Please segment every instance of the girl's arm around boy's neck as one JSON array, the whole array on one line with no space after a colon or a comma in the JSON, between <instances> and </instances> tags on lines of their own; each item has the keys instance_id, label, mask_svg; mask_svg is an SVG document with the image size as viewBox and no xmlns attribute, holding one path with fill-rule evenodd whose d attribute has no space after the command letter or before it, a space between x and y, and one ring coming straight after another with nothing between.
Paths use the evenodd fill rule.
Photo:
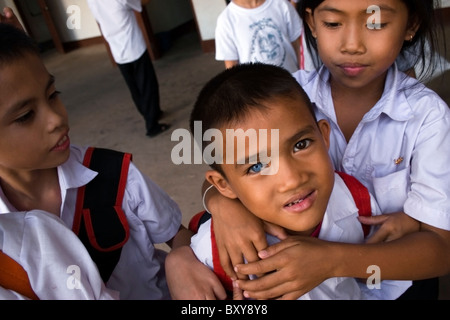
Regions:
<instances>
[{"instance_id":1,"label":"girl's arm around boy's neck","mask_svg":"<svg viewBox=\"0 0 450 320\"><path fill-rule=\"evenodd\" d=\"M247 297L258 299L271 299L279 296L274 294L281 283L285 284L282 298L289 299L295 299L308 292L325 280L334 277L350 277L366 279L372 275L371 267L376 266L380 269L380 280L421 280L445 275L450 272L450 254L444 254L450 252L450 232L434 228L424 225L421 231L411 233L393 241L371 244L354 244L330 242L310 237L293 236L270 247L260 253L261 261L236 266L236 272L243 274L254 274L258 272L266 273L276 270L270 277L264 277L253 280L238 280L237 284L240 289L244 290Z\"/></svg>"}]
</instances>

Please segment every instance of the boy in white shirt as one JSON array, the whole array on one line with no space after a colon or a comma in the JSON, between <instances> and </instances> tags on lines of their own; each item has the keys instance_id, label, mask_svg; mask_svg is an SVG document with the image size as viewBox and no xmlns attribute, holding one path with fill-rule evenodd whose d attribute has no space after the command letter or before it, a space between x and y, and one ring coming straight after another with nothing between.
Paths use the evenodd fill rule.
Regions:
<instances>
[{"instance_id":1,"label":"boy in white shirt","mask_svg":"<svg viewBox=\"0 0 450 320\"><path fill-rule=\"evenodd\" d=\"M348 175L335 172L328 153L330 126L326 120L316 121L312 105L307 95L288 71L276 66L257 63L253 64L241 64L225 71L213 78L201 91L191 115L191 129L193 133L200 122L203 134L215 129L214 139L207 139L202 144L205 160L214 149L214 161L210 161L211 170L206 172L206 180L225 197L239 200L247 210L266 222L283 227L288 235L295 237L311 236L335 242L362 243L365 238L362 225L358 220L358 214L379 215L380 209L365 187ZM395 299L409 285L410 281L383 281L378 289L372 290L355 278L329 278L299 299ZM225 274L218 263L214 263L214 235L212 218L201 225L197 233L192 239L191 246L198 259L216 271L220 277ZM268 235L268 245L278 242L278 238ZM239 137L247 137L245 146L239 145ZM259 139L252 140L252 131ZM231 132L240 133L244 134L235 136ZM349 192L356 187L357 193Z\"/></svg>"},{"instance_id":2,"label":"boy in white shirt","mask_svg":"<svg viewBox=\"0 0 450 320\"><path fill-rule=\"evenodd\" d=\"M111 236L111 219L95 224L93 212L106 197L95 197L94 206L86 209L78 199L81 189L96 181L105 172L87 167L84 162L91 149L70 144L68 116L55 85L55 78L49 73L40 57L36 44L23 31L9 24L0 23L0 210L1 214L39 209L54 215L76 233L84 231L92 249L99 246L97 235ZM123 241L116 245L111 243L111 251L118 252L118 261L113 263L111 272L104 280L107 288L119 292L121 299L146 299L155 300L172 298L166 282L164 263L167 252L154 247L158 243L166 243L172 248L182 245L189 245L192 233L181 224L181 213L177 204L157 185L134 165L129 154L127 171L121 171L120 185L124 187L120 203L109 205L105 209L114 209L116 217L124 231ZM30 279L34 277L30 272L39 272L38 268L28 270ZM92 250L91 256L98 254L101 250ZM99 166L106 166L106 162L101 162ZM102 268L97 264L103 276ZM36 258L41 254L36 251ZM196 281L191 287L196 288Z\"/></svg>"},{"instance_id":3,"label":"boy in white shirt","mask_svg":"<svg viewBox=\"0 0 450 320\"><path fill-rule=\"evenodd\" d=\"M303 29L300 17L293 6L287 0L260 0L255 2L246 0L232 0L218 17L215 33L216 60L224 61L226 69L239 63L252 62L263 62L283 67L292 72L299 70L300 44L300 38Z\"/></svg>"}]
</instances>

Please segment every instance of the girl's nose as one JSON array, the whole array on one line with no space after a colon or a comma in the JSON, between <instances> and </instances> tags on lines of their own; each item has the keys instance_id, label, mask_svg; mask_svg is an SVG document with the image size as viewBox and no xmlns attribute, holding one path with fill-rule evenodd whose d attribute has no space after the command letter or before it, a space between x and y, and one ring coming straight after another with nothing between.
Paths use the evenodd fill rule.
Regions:
<instances>
[{"instance_id":1,"label":"girl's nose","mask_svg":"<svg viewBox=\"0 0 450 320\"><path fill-rule=\"evenodd\" d=\"M364 37L368 35L362 31L364 27L359 26L355 24L350 24L352 25L348 25L342 37L341 46L341 52L349 54L361 54L365 52L365 41Z\"/></svg>"}]
</instances>

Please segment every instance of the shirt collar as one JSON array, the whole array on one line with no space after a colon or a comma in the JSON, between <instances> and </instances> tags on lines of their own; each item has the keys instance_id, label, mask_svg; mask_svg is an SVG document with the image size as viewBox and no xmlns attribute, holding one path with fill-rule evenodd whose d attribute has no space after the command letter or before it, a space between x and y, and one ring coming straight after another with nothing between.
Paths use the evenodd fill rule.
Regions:
<instances>
[{"instance_id":1,"label":"shirt collar","mask_svg":"<svg viewBox=\"0 0 450 320\"><path fill-rule=\"evenodd\" d=\"M370 121L376 119L383 113L397 121L405 121L413 117L413 113L407 97L408 89L417 84L416 80L399 71L396 65L393 65L388 71L386 78L384 91L381 98L369 112L364 116L363 121ZM319 70L313 88L314 93L311 97L312 101L316 103L317 107L329 117L335 120L335 115L334 104L332 100L329 80L330 76L328 69L323 66Z\"/></svg>"},{"instance_id":2,"label":"shirt collar","mask_svg":"<svg viewBox=\"0 0 450 320\"><path fill-rule=\"evenodd\" d=\"M58 173L61 190L66 190L72 188L78 188L85 185L91 181L98 173L86 167L76 158L75 153L71 152L68 160L64 163L58 167Z\"/></svg>"}]
</instances>

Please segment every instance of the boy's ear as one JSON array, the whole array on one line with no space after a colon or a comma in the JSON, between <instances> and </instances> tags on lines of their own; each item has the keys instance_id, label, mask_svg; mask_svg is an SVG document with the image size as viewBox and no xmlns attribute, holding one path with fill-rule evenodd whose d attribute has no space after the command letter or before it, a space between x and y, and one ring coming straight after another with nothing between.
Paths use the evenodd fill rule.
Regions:
<instances>
[{"instance_id":1,"label":"boy's ear","mask_svg":"<svg viewBox=\"0 0 450 320\"><path fill-rule=\"evenodd\" d=\"M317 37L315 25L313 14L312 10L310 8L306 8L306 22L308 25L311 31L312 36L315 38Z\"/></svg>"},{"instance_id":2,"label":"boy's ear","mask_svg":"<svg viewBox=\"0 0 450 320\"><path fill-rule=\"evenodd\" d=\"M324 119L318 121L318 125L323 137L325 143L327 147L328 150L330 146L330 134L331 130L330 125L328 121Z\"/></svg>"},{"instance_id":3,"label":"boy's ear","mask_svg":"<svg viewBox=\"0 0 450 320\"><path fill-rule=\"evenodd\" d=\"M236 199L237 197L232 188L229 184L225 177L219 172L215 170L208 170L205 175L206 176L206 180L211 184L224 196L231 199Z\"/></svg>"}]
</instances>

